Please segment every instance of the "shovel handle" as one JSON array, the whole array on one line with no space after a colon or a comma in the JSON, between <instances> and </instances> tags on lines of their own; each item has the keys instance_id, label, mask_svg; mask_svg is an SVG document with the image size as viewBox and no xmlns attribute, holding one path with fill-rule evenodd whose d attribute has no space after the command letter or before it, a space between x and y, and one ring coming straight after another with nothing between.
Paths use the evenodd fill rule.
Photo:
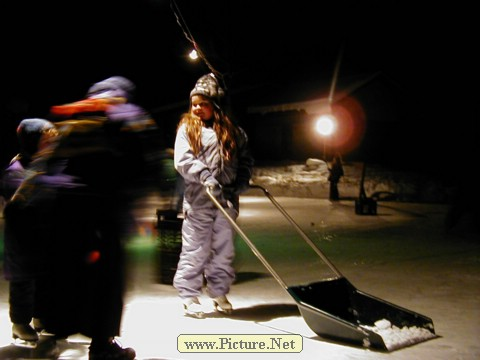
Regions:
<instances>
[{"instance_id":1,"label":"shovel handle","mask_svg":"<svg viewBox=\"0 0 480 360\"><path fill-rule=\"evenodd\" d=\"M252 251L282 287L288 292L288 287L286 284L278 274L261 254L256 247L248 237L241 229L232 217L228 213L212 193L209 187L207 185L205 188L208 195L217 208L219 209L231 224L236 231L243 239L245 241Z\"/></svg>"},{"instance_id":2,"label":"shovel handle","mask_svg":"<svg viewBox=\"0 0 480 360\"><path fill-rule=\"evenodd\" d=\"M259 185L250 184L250 188L254 188L262 190L263 192L292 225L301 236L320 257L337 276L338 277L344 277L341 273L326 256L313 242L300 227L294 220L286 211L275 199L269 192L267 189Z\"/></svg>"}]
</instances>

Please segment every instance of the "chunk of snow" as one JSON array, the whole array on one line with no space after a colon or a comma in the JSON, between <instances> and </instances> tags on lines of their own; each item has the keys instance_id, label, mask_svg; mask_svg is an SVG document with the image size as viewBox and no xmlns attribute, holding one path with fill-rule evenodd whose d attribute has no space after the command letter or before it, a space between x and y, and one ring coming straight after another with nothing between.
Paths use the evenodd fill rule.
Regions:
<instances>
[{"instance_id":1,"label":"chunk of snow","mask_svg":"<svg viewBox=\"0 0 480 360\"><path fill-rule=\"evenodd\" d=\"M427 329L415 326L409 327L405 326L401 328L391 324L387 319L382 319L375 322L373 326L361 325L362 328L375 332L381 336L385 344L386 348L390 351L418 343L436 337L433 333Z\"/></svg>"}]
</instances>

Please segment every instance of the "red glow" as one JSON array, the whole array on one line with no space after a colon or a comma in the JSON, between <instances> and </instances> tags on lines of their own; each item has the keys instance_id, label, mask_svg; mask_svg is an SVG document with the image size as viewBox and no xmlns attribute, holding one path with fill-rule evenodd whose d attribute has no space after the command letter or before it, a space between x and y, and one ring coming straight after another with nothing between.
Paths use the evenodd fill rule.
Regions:
<instances>
[{"instance_id":1,"label":"red glow","mask_svg":"<svg viewBox=\"0 0 480 360\"><path fill-rule=\"evenodd\" d=\"M88 264L92 264L97 262L100 258L100 252L97 250L92 250L94 251L90 251L87 255L86 260Z\"/></svg>"},{"instance_id":2,"label":"red glow","mask_svg":"<svg viewBox=\"0 0 480 360\"><path fill-rule=\"evenodd\" d=\"M330 142L331 146L341 153L347 153L357 148L362 141L365 131L365 113L362 107L358 101L352 98L345 98L341 103L335 104L332 108L332 113L337 120L337 125L335 133L331 137Z\"/></svg>"}]
</instances>

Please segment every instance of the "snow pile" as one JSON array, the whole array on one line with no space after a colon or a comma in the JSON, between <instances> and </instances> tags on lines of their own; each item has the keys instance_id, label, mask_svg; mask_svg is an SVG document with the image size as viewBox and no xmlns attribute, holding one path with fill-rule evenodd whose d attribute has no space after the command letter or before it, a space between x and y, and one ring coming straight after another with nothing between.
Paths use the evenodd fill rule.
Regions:
<instances>
[{"instance_id":1,"label":"snow pile","mask_svg":"<svg viewBox=\"0 0 480 360\"><path fill-rule=\"evenodd\" d=\"M323 160L318 164L312 165L311 161L307 161L307 165L300 164L294 165L289 165L273 167L256 167L253 171L253 177L254 183L261 183L267 185L278 185L301 186L306 184L327 183L327 179L329 172L326 164Z\"/></svg>"},{"instance_id":2,"label":"snow pile","mask_svg":"<svg viewBox=\"0 0 480 360\"><path fill-rule=\"evenodd\" d=\"M373 326L362 325L363 328L373 331L381 336L388 350L390 351L418 343L436 337L433 333L427 329L414 326L410 327L405 326L401 328L391 324L389 320L383 319L375 322Z\"/></svg>"},{"instance_id":3,"label":"snow pile","mask_svg":"<svg viewBox=\"0 0 480 360\"><path fill-rule=\"evenodd\" d=\"M326 162L320 159L308 158L305 163L270 166L254 166L252 183L265 187L270 190L272 194L279 196L285 196L315 198L328 198L329 194L328 167ZM383 168L383 167L369 164L365 170L364 187L367 196L385 200L392 199L403 201L426 202L437 202L444 203L449 198L448 189L441 181L423 174ZM355 198L359 196L363 167L364 163L343 162L344 175L338 185L341 199Z\"/></svg>"}]
</instances>

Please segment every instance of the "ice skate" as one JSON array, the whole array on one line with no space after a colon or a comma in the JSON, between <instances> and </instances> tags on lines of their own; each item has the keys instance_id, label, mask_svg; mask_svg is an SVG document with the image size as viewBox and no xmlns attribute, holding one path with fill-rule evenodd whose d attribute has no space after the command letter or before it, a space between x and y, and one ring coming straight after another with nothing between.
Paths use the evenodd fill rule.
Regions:
<instances>
[{"instance_id":1,"label":"ice skate","mask_svg":"<svg viewBox=\"0 0 480 360\"><path fill-rule=\"evenodd\" d=\"M188 316L198 318L203 318L204 316L204 312L202 307L198 299L199 298L194 297L194 298L185 299L184 304L185 315Z\"/></svg>"},{"instance_id":2,"label":"ice skate","mask_svg":"<svg viewBox=\"0 0 480 360\"><path fill-rule=\"evenodd\" d=\"M28 324L13 324L12 329L12 336L14 340L14 344L18 346L24 347L35 348L39 339L37 332Z\"/></svg>"},{"instance_id":3,"label":"ice skate","mask_svg":"<svg viewBox=\"0 0 480 360\"><path fill-rule=\"evenodd\" d=\"M89 348L89 360L132 360L136 358L136 353L134 349L130 348L124 348L117 342L114 339L111 343L106 346L102 346L101 348Z\"/></svg>"},{"instance_id":4,"label":"ice skate","mask_svg":"<svg viewBox=\"0 0 480 360\"><path fill-rule=\"evenodd\" d=\"M213 298L213 301L215 310L226 314L231 314L233 310L232 305L224 294L221 296Z\"/></svg>"}]
</instances>

